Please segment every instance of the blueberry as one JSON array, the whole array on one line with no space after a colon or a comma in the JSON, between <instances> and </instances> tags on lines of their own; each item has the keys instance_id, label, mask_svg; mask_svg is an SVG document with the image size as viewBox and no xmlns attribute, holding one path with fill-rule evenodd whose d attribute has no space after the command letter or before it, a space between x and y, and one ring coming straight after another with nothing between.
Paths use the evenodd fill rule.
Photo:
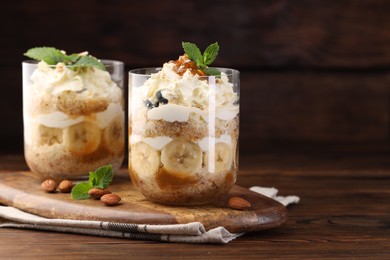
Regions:
<instances>
[{"instance_id":1,"label":"blueberry","mask_svg":"<svg viewBox=\"0 0 390 260\"><path fill-rule=\"evenodd\" d=\"M145 106L150 109L151 109L155 106L154 105L151 101L147 99L145 102Z\"/></svg>"},{"instance_id":2,"label":"blueberry","mask_svg":"<svg viewBox=\"0 0 390 260\"><path fill-rule=\"evenodd\" d=\"M158 102L154 103L148 99L145 102L145 106L150 109L157 107L161 104L161 105L168 104L168 99L164 98L161 93L161 91L158 91L156 94L157 101Z\"/></svg>"},{"instance_id":3,"label":"blueberry","mask_svg":"<svg viewBox=\"0 0 390 260\"><path fill-rule=\"evenodd\" d=\"M160 92L159 90L156 94L156 95L158 102L159 103L164 104L168 104L168 100L162 96L161 90Z\"/></svg>"}]
</instances>

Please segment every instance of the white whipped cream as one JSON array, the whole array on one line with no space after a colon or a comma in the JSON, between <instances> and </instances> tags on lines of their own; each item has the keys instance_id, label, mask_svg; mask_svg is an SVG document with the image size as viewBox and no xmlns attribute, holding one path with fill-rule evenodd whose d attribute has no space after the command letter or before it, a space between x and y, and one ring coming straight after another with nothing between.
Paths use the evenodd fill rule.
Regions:
<instances>
[{"instance_id":1,"label":"white whipped cream","mask_svg":"<svg viewBox=\"0 0 390 260\"><path fill-rule=\"evenodd\" d=\"M170 122L178 121L181 122L189 121L188 120L190 113L194 113L199 114L205 118L207 118L207 117L206 113L198 108L194 107L188 107L175 104L168 104L155 108L154 108L148 111L148 118L154 120L162 120Z\"/></svg>"},{"instance_id":2,"label":"white whipped cream","mask_svg":"<svg viewBox=\"0 0 390 260\"><path fill-rule=\"evenodd\" d=\"M42 61L37 64L37 69L32 73L31 80L33 85L29 86L31 89L31 97L26 97L26 101L32 105L42 97L47 95L56 96L60 95L64 91L71 91L75 92L79 95L90 98L102 98L106 99L110 102L106 110L101 112L95 113L98 126L102 129L106 127L110 123L112 119L118 116L124 116L124 111L122 106L123 92L111 78L109 73L98 69L90 68L75 71L68 68L62 63L58 63L55 68ZM56 111L46 114L40 114L28 120L50 127L65 128L89 119L84 116L72 117L60 111Z\"/></svg>"},{"instance_id":3,"label":"white whipped cream","mask_svg":"<svg viewBox=\"0 0 390 260\"><path fill-rule=\"evenodd\" d=\"M220 106L222 107L217 107L216 112L216 118L223 120L230 120L234 119L239 112L239 106Z\"/></svg>"},{"instance_id":4,"label":"white whipped cream","mask_svg":"<svg viewBox=\"0 0 390 260\"><path fill-rule=\"evenodd\" d=\"M55 68L42 61L37 64L37 68L32 74L31 78L35 92L40 92L56 96L60 95L63 91L71 91L76 92L80 95L84 95L90 97L98 97L107 98L114 102L119 102L122 98L122 94L121 90L111 78L109 73L100 69L90 68L86 68L78 70L72 70L68 68L62 63L58 63Z\"/></svg>"},{"instance_id":5,"label":"white whipped cream","mask_svg":"<svg viewBox=\"0 0 390 260\"><path fill-rule=\"evenodd\" d=\"M31 120L48 127L59 128L66 128L72 125L77 124L83 121L88 120L85 116L80 116L76 118L70 118L67 114L57 111L49 114L42 114L34 118L35 119ZM106 128L115 117L119 116L123 117L124 113L123 109L121 105L117 103L110 103L106 110L98 113L96 113L96 117L99 128L103 129Z\"/></svg>"},{"instance_id":6,"label":"white whipped cream","mask_svg":"<svg viewBox=\"0 0 390 260\"><path fill-rule=\"evenodd\" d=\"M166 136L152 137L154 138L148 137L143 137L140 135L136 135L132 134L130 138L130 144L135 144L142 141L142 142L146 143L157 150L160 150L164 148L164 146L173 140L172 138Z\"/></svg>"},{"instance_id":7,"label":"white whipped cream","mask_svg":"<svg viewBox=\"0 0 390 260\"><path fill-rule=\"evenodd\" d=\"M57 111L49 114L42 114L36 117L34 121L35 121L40 124L44 125L48 127L57 128L65 128L78 123L82 122L84 119L83 115L76 118L71 118L63 112Z\"/></svg>"},{"instance_id":8,"label":"white whipped cream","mask_svg":"<svg viewBox=\"0 0 390 260\"><path fill-rule=\"evenodd\" d=\"M180 122L184 122L188 121L190 114L193 113L200 115L207 123L209 119L209 111L200 110L199 108L195 107L190 107L182 106L174 104L167 104L149 110L147 113L149 119L156 120L162 120L170 122L174 122L176 121ZM230 120L234 119L239 112L239 106L231 106L229 107L220 107L216 109L215 113L215 117L222 120Z\"/></svg>"},{"instance_id":9,"label":"white whipped cream","mask_svg":"<svg viewBox=\"0 0 390 260\"><path fill-rule=\"evenodd\" d=\"M98 124L99 128L103 129L107 127L111 121L113 119L116 117L120 116L120 117L124 118L124 111L122 105L117 103L110 103L106 110L98 113L96 113L96 117Z\"/></svg>"},{"instance_id":10,"label":"white whipped cream","mask_svg":"<svg viewBox=\"0 0 390 260\"><path fill-rule=\"evenodd\" d=\"M207 122L209 115L224 120L232 120L239 112L239 106L233 103L238 99L238 95L233 89L233 84L229 82L228 76L222 72L220 80L206 80L201 78L197 75L193 75L190 71L186 71L182 76L178 75L174 70L174 63L165 63L162 69L157 73L152 74L150 78L145 82L143 86L139 86L132 89L132 101L135 100L131 110L135 112L139 106L145 106L145 101L147 100L154 104L158 103L157 93L161 93L162 97L168 101L168 104L161 104L157 107L150 108L147 114L148 119L157 120L164 120L170 122L178 121L183 122L187 121L191 113L199 114ZM215 107L215 114L210 114L209 104Z\"/></svg>"}]
</instances>

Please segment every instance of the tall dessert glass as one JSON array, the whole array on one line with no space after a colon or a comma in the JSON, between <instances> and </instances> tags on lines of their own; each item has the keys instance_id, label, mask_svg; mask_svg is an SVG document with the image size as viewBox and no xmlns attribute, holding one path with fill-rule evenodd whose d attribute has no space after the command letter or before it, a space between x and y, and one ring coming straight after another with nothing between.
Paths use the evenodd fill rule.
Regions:
<instances>
[{"instance_id":1,"label":"tall dessert glass","mask_svg":"<svg viewBox=\"0 0 390 260\"><path fill-rule=\"evenodd\" d=\"M125 120L123 87L124 81L124 65L121 61L107 60L101 60L107 71L94 68L83 68L75 69L69 68L62 63L55 65L49 65L43 62L29 61L22 62L23 74L23 106L25 159L30 169L42 179L48 178L61 179L77 179L89 177L87 173L103 165L111 164L114 172L120 167L124 159L125 131L124 124Z\"/></svg>"},{"instance_id":2,"label":"tall dessert glass","mask_svg":"<svg viewBox=\"0 0 390 260\"><path fill-rule=\"evenodd\" d=\"M131 70L129 74L129 170L132 182L143 194L146 198L158 203L174 205L199 205L211 202L229 191L236 181L238 166L239 103L239 71L226 68L219 68L221 76L202 76L189 72L177 72L174 62L164 64L163 68L147 68Z\"/></svg>"}]
</instances>

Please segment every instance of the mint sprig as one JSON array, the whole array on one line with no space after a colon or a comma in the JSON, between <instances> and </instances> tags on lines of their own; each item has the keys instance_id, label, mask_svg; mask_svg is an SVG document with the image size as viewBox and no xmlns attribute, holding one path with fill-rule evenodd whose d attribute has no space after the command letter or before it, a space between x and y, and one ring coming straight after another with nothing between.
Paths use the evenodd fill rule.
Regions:
<instances>
[{"instance_id":1,"label":"mint sprig","mask_svg":"<svg viewBox=\"0 0 390 260\"><path fill-rule=\"evenodd\" d=\"M94 57L89 55L87 56L82 56L74 63L69 66L71 68L78 68L89 67L93 67L97 68L101 70L105 70L105 68L103 64Z\"/></svg>"},{"instance_id":2,"label":"mint sprig","mask_svg":"<svg viewBox=\"0 0 390 260\"><path fill-rule=\"evenodd\" d=\"M112 172L112 166L110 165L106 166L105 166L98 168L94 173L93 171L89 173L89 184L93 187L100 188L102 189L107 188L112 181L113 177Z\"/></svg>"},{"instance_id":3,"label":"mint sprig","mask_svg":"<svg viewBox=\"0 0 390 260\"><path fill-rule=\"evenodd\" d=\"M24 55L32 59L45 62L50 65L55 65L61 62L68 66L68 67L73 69L93 67L101 70L105 70L105 66L99 60L92 56L84 53L80 54L73 54L67 55L63 52L55 48L51 47L35 47L37 48L32 48L27 51Z\"/></svg>"},{"instance_id":4,"label":"mint sprig","mask_svg":"<svg viewBox=\"0 0 390 260\"><path fill-rule=\"evenodd\" d=\"M78 200L82 200L87 199L91 196L88 193L88 191L93 187L87 182L81 182L83 183L79 183L72 188L71 195L73 199Z\"/></svg>"},{"instance_id":5,"label":"mint sprig","mask_svg":"<svg viewBox=\"0 0 390 260\"><path fill-rule=\"evenodd\" d=\"M94 171L89 172L89 178L88 182L83 182L79 183L72 188L71 195L73 199L77 200L81 200L90 198L88 191L93 188L97 188L104 189L108 187L112 181L113 177L112 168L111 164L106 166L103 166Z\"/></svg>"},{"instance_id":6,"label":"mint sprig","mask_svg":"<svg viewBox=\"0 0 390 260\"><path fill-rule=\"evenodd\" d=\"M216 68L210 67L208 67L204 69L204 71L207 75L214 76L220 76L221 74L221 72Z\"/></svg>"},{"instance_id":7,"label":"mint sprig","mask_svg":"<svg viewBox=\"0 0 390 260\"><path fill-rule=\"evenodd\" d=\"M211 65L215 60L219 53L219 46L217 42L212 44L207 47L203 54L203 61L206 66Z\"/></svg>"},{"instance_id":8,"label":"mint sprig","mask_svg":"<svg viewBox=\"0 0 390 260\"><path fill-rule=\"evenodd\" d=\"M188 42L182 42L182 47L185 52L193 62L195 62L199 69L204 70L207 75L214 76L219 76L221 73L218 69L209 67L215 60L218 55L219 51L219 46L217 42L214 43L208 46L202 54L200 50L197 46L196 44Z\"/></svg>"},{"instance_id":9,"label":"mint sprig","mask_svg":"<svg viewBox=\"0 0 390 260\"><path fill-rule=\"evenodd\" d=\"M59 50L55 48L49 47L42 47L40 48L33 48L28 50L24 55L35 60L41 60L45 62L50 65L54 65L60 62L64 62L67 58L67 57L64 53Z\"/></svg>"}]
</instances>

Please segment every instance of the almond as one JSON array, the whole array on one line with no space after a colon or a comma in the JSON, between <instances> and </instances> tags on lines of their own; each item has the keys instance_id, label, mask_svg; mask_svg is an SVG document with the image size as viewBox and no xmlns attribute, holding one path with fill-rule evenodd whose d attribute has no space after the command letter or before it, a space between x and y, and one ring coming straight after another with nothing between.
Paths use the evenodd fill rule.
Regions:
<instances>
[{"instance_id":1,"label":"almond","mask_svg":"<svg viewBox=\"0 0 390 260\"><path fill-rule=\"evenodd\" d=\"M250 208L251 206L250 202L240 197L234 196L236 197L233 197L229 198L228 203L229 207L233 209L240 210L244 210Z\"/></svg>"},{"instance_id":2,"label":"almond","mask_svg":"<svg viewBox=\"0 0 390 260\"><path fill-rule=\"evenodd\" d=\"M58 187L59 190L64 193L68 193L71 192L72 189L74 185L72 181L68 180L64 180L62 181L61 181Z\"/></svg>"},{"instance_id":3,"label":"almond","mask_svg":"<svg viewBox=\"0 0 390 260\"><path fill-rule=\"evenodd\" d=\"M57 188L57 182L53 179L47 179L41 183L41 188L45 191L50 193L54 192Z\"/></svg>"},{"instance_id":4,"label":"almond","mask_svg":"<svg viewBox=\"0 0 390 260\"><path fill-rule=\"evenodd\" d=\"M111 194L106 194L101 197L100 199L105 205L110 206L116 205L121 201L121 197L118 196L118 195L110 193Z\"/></svg>"},{"instance_id":5,"label":"almond","mask_svg":"<svg viewBox=\"0 0 390 260\"><path fill-rule=\"evenodd\" d=\"M88 193L90 196L96 199L101 199L102 196L106 194L110 194L112 192L107 189L93 188L89 190Z\"/></svg>"}]
</instances>

